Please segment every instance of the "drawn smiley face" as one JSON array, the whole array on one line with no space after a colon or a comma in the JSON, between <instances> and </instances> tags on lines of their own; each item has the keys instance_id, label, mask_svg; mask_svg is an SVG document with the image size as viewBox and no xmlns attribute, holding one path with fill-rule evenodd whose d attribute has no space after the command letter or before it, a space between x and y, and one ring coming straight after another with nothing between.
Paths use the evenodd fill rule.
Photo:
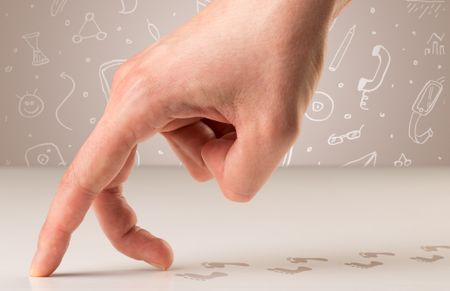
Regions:
<instances>
[{"instance_id":1,"label":"drawn smiley face","mask_svg":"<svg viewBox=\"0 0 450 291\"><path fill-rule=\"evenodd\" d=\"M32 93L27 92L24 96L18 97L19 99L19 103L18 107L19 113L22 117L29 118L33 118L41 114L44 109L44 103L42 99L38 96L37 97L36 92Z\"/></svg>"}]
</instances>

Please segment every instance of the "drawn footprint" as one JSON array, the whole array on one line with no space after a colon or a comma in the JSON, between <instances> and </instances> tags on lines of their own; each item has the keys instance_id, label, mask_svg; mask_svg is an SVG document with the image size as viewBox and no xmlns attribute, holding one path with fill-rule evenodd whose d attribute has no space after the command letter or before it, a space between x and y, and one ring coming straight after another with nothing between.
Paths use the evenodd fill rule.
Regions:
<instances>
[{"instance_id":1,"label":"drawn footprint","mask_svg":"<svg viewBox=\"0 0 450 291\"><path fill-rule=\"evenodd\" d=\"M229 275L227 273L217 272L212 272L212 273L208 275L204 275L200 274L190 273L176 274L176 276L182 277L188 279L203 281L209 280L221 277L225 277Z\"/></svg>"},{"instance_id":2,"label":"drawn footprint","mask_svg":"<svg viewBox=\"0 0 450 291\"><path fill-rule=\"evenodd\" d=\"M433 263L439 260L445 259L443 258L445 257L438 255L433 255L433 256L429 258L425 257L411 257L410 259L418 262L429 263Z\"/></svg>"},{"instance_id":3,"label":"drawn footprint","mask_svg":"<svg viewBox=\"0 0 450 291\"><path fill-rule=\"evenodd\" d=\"M432 252L439 251L439 249L450 249L450 246L438 245L440 246L422 246L421 249L428 252Z\"/></svg>"},{"instance_id":4,"label":"drawn footprint","mask_svg":"<svg viewBox=\"0 0 450 291\"><path fill-rule=\"evenodd\" d=\"M247 267L250 265L246 263L240 263L234 262L230 263L218 262L203 262L202 265L203 267L208 268L223 268L228 265L231 266L238 266Z\"/></svg>"},{"instance_id":5,"label":"drawn footprint","mask_svg":"<svg viewBox=\"0 0 450 291\"><path fill-rule=\"evenodd\" d=\"M380 256L395 256L395 253L385 252L362 252L358 254L365 258L378 258Z\"/></svg>"},{"instance_id":6,"label":"drawn footprint","mask_svg":"<svg viewBox=\"0 0 450 291\"><path fill-rule=\"evenodd\" d=\"M346 265L357 268L364 269L369 269L378 266L383 265L383 263L378 261L371 261L370 263L366 264L354 262L350 263L345 263L345 265Z\"/></svg>"},{"instance_id":7,"label":"drawn footprint","mask_svg":"<svg viewBox=\"0 0 450 291\"><path fill-rule=\"evenodd\" d=\"M328 262L328 259L324 258L310 258L292 257L288 257L287 260L292 263L308 263L310 261L319 261Z\"/></svg>"},{"instance_id":8,"label":"drawn footprint","mask_svg":"<svg viewBox=\"0 0 450 291\"><path fill-rule=\"evenodd\" d=\"M268 268L267 270L276 272L286 274L291 274L289 275L301 273L303 272L310 271L312 270L312 268L300 266L293 270L292 269L278 268Z\"/></svg>"}]
</instances>

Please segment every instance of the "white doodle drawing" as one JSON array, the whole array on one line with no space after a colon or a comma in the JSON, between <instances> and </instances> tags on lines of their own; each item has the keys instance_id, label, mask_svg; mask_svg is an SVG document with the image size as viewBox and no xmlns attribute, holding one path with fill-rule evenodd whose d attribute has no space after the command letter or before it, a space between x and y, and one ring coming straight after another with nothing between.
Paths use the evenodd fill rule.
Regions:
<instances>
[{"instance_id":1,"label":"white doodle drawing","mask_svg":"<svg viewBox=\"0 0 450 291\"><path fill-rule=\"evenodd\" d=\"M119 0L121 1L122 9L118 12L121 14L131 14L135 12L137 8L138 4L138 0Z\"/></svg>"},{"instance_id":2,"label":"white doodle drawing","mask_svg":"<svg viewBox=\"0 0 450 291\"><path fill-rule=\"evenodd\" d=\"M101 29L95 20L95 14L91 12L85 13L85 17L84 21L77 34L73 35L72 39L73 43L78 44L87 39L95 38L98 40L102 40L106 39L107 35L107 33L101 30ZM89 33L86 31L91 31L92 30L93 31ZM91 26L91 29L88 27Z\"/></svg>"},{"instance_id":3,"label":"white doodle drawing","mask_svg":"<svg viewBox=\"0 0 450 291\"><path fill-rule=\"evenodd\" d=\"M60 166L65 166L66 164L58 147L53 143L42 143L28 148L25 152L25 159L27 167L30 167L34 165L46 166L49 162L53 162Z\"/></svg>"},{"instance_id":4,"label":"white doodle drawing","mask_svg":"<svg viewBox=\"0 0 450 291\"><path fill-rule=\"evenodd\" d=\"M135 163L136 163L135 165L136 167L140 167L141 163L141 156L139 151L137 150L136 149Z\"/></svg>"},{"instance_id":5,"label":"white doodle drawing","mask_svg":"<svg viewBox=\"0 0 450 291\"><path fill-rule=\"evenodd\" d=\"M64 8L68 0L53 0L50 8L50 12L51 16L55 16L59 14Z\"/></svg>"},{"instance_id":6,"label":"white doodle drawing","mask_svg":"<svg viewBox=\"0 0 450 291\"><path fill-rule=\"evenodd\" d=\"M337 71L343 59L346 54L354 36L356 31L356 25L353 25L346 34L338 49L333 58L328 68L331 72Z\"/></svg>"},{"instance_id":7,"label":"white doodle drawing","mask_svg":"<svg viewBox=\"0 0 450 291\"><path fill-rule=\"evenodd\" d=\"M338 17L336 17L331 24L328 31L331 32L334 28L336 24Z\"/></svg>"},{"instance_id":8,"label":"white doodle drawing","mask_svg":"<svg viewBox=\"0 0 450 291\"><path fill-rule=\"evenodd\" d=\"M37 95L37 88L34 92L30 93L31 92L26 92L25 95L16 97L19 98L18 109L18 111L21 116L25 118L32 118L36 117L42 113L45 107L44 101Z\"/></svg>"},{"instance_id":9,"label":"white doodle drawing","mask_svg":"<svg viewBox=\"0 0 450 291\"><path fill-rule=\"evenodd\" d=\"M372 152L363 156L363 157L357 159L349 162L343 165L343 167L374 167L376 166L377 158L377 152L375 151L373 152Z\"/></svg>"},{"instance_id":10,"label":"white doodle drawing","mask_svg":"<svg viewBox=\"0 0 450 291\"><path fill-rule=\"evenodd\" d=\"M104 95L106 101L108 101L110 92L111 91L111 87L110 83L106 74L110 69L117 67L126 62L126 60L122 59L116 59L104 63L100 66L99 71L99 76L101 83L102 91Z\"/></svg>"},{"instance_id":11,"label":"white doodle drawing","mask_svg":"<svg viewBox=\"0 0 450 291\"><path fill-rule=\"evenodd\" d=\"M33 51L32 66L39 66L47 64L50 62L49 58L47 57L39 47L39 39L40 33L38 32L33 32L35 33L31 33L23 35L22 37L28 45L32 50Z\"/></svg>"},{"instance_id":12,"label":"white doodle drawing","mask_svg":"<svg viewBox=\"0 0 450 291\"><path fill-rule=\"evenodd\" d=\"M394 166L398 168L405 167L410 167L412 164L412 160L408 159L404 153L402 153L398 160L394 161Z\"/></svg>"},{"instance_id":13,"label":"white doodle drawing","mask_svg":"<svg viewBox=\"0 0 450 291\"><path fill-rule=\"evenodd\" d=\"M372 51L372 56L377 57L379 61L378 66L372 79L364 78L360 78L358 85L358 89L362 94L360 105L361 110L370 110L367 106L367 102L369 98L368 93L371 93L377 90L382 84L390 66L391 60L391 56L388 50L384 46L380 45L376 45Z\"/></svg>"},{"instance_id":14,"label":"white doodle drawing","mask_svg":"<svg viewBox=\"0 0 450 291\"><path fill-rule=\"evenodd\" d=\"M437 35L439 34L433 33L430 37L427 42L428 47L425 48L424 53L425 56L433 55L436 56L441 56L445 55L445 46L443 43L444 37L445 39L445 34L440 35L442 36Z\"/></svg>"},{"instance_id":15,"label":"white doodle drawing","mask_svg":"<svg viewBox=\"0 0 450 291\"><path fill-rule=\"evenodd\" d=\"M147 28L150 34L155 41L158 41L160 38L160 34L159 30L156 26L156 25L150 22L149 19L146 19L147 23Z\"/></svg>"},{"instance_id":16,"label":"white doodle drawing","mask_svg":"<svg viewBox=\"0 0 450 291\"><path fill-rule=\"evenodd\" d=\"M76 84L73 78L64 72L60 74L60 77L65 80L69 80L71 83L72 88L71 89L64 99L62 101L57 107L55 113L56 119L61 126L70 131L74 130L73 129L62 122L59 116L59 112L62 107L67 100L72 96L75 90L76 86Z\"/></svg>"},{"instance_id":17,"label":"white doodle drawing","mask_svg":"<svg viewBox=\"0 0 450 291\"><path fill-rule=\"evenodd\" d=\"M446 2L445 0L406 0L408 12L408 14L418 14L418 19L422 19L425 15L434 15L435 19L439 17L440 13L443 9Z\"/></svg>"},{"instance_id":18,"label":"white doodle drawing","mask_svg":"<svg viewBox=\"0 0 450 291\"><path fill-rule=\"evenodd\" d=\"M316 91L312 99L311 105L309 106L308 110L305 115L309 120L317 122L322 122L328 120L334 112L334 100L327 93L320 91Z\"/></svg>"},{"instance_id":19,"label":"white doodle drawing","mask_svg":"<svg viewBox=\"0 0 450 291\"><path fill-rule=\"evenodd\" d=\"M418 127L420 120L430 114L432 111L443 90L443 85L445 81L445 77L441 77L435 81L431 80L427 82L420 92L412 106L412 112L409 124L409 130L408 134L410 139L417 144L423 144L427 142L432 137L434 133L431 128L422 133L418 133Z\"/></svg>"},{"instance_id":20,"label":"white doodle drawing","mask_svg":"<svg viewBox=\"0 0 450 291\"><path fill-rule=\"evenodd\" d=\"M289 150L284 156L283 160L281 164L281 167L288 167L290 165L292 156L293 150L294 147L292 146Z\"/></svg>"},{"instance_id":21,"label":"white doodle drawing","mask_svg":"<svg viewBox=\"0 0 450 291\"><path fill-rule=\"evenodd\" d=\"M336 135L334 132L328 139L328 144L331 145L336 145L344 143L345 139L346 139L350 141L355 140L361 138L361 132L365 125L363 123L359 129L350 131L342 135Z\"/></svg>"},{"instance_id":22,"label":"white doodle drawing","mask_svg":"<svg viewBox=\"0 0 450 291\"><path fill-rule=\"evenodd\" d=\"M209 4L213 1L211 0L197 0L197 13L198 13Z\"/></svg>"}]
</instances>

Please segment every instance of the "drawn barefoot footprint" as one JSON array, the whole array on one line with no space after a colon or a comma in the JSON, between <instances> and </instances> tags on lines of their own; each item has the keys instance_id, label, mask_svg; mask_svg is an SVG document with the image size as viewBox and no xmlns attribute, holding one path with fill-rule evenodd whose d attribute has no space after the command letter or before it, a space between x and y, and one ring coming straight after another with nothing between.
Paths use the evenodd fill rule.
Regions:
<instances>
[{"instance_id":1,"label":"drawn barefoot footprint","mask_svg":"<svg viewBox=\"0 0 450 291\"><path fill-rule=\"evenodd\" d=\"M310 261L317 261L328 262L328 259L324 258L310 258L292 257L288 257L287 260L292 263L308 263Z\"/></svg>"},{"instance_id":2,"label":"drawn barefoot footprint","mask_svg":"<svg viewBox=\"0 0 450 291\"><path fill-rule=\"evenodd\" d=\"M358 254L365 258L378 258L380 256L395 256L395 253L385 252L362 252Z\"/></svg>"},{"instance_id":3,"label":"drawn barefoot footprint","mask_svg":"<svg viewBox=\"0 0 450 291\"><path fill-rule=\"evenodd\" d=\"M204 281L222 277L225 277L229 275L227 273L217 272L213 272L210 274L206 275L191 273L176 274L176 276L182 277L188 279L196 280L200 281Z\"/></svg>"},{"instance_id":4,"label":"drawn barefoot footprint","mask_svg":"<svg viewBox=\"0 0 450 291\"><path fill-rule=\"evenodd\" d=\"M236 266L249 267L250 265L246 263L230 262L231 263L219 262L203 262L202 265L203 267L208 268L223 268L226 266Z\"/></svg>"},{"instance_id":5,"label":"drawn barefoot footprint","mask_svg":"<svg viewBox=\"0 0 450 291\"><path fill-rule=\"evenodd\" d=\"M369 269L378 266L383 265L383 263L378 261L371 261L370 263L366 264L354 262L350 263L345 263L345 265L346 265L357 268L364 269Z\"/></svg>"},{"instance_id":6,"label":"drawn barefoot footprint","mask_svg":"<svg viewBox=\"0 0 450 291\"><path fill-rule=\"evenodd\" d=\"M429 258L425 257L413 257L409 258L418 262L430 263L433 263L440 260L444 259L444 257L439 255L433 255L433 256Z\"/></svg>"},{"instance_id":7,"label":"drawn barefoot footprint","mask_svg":"<svg viewBox=\"0 0 450 291\"><path fill-rule=\"evenodd\" d=\"M310 271L312 270L312 268L300 266L293 270L292 269L278 268L268 268L267 270L276 272L286 274L291 274L289 275L301 273L303 272Z\"/></svg>"},{"instance_id":8,"label":"drawn barefoot footprint","mask_svg":"<svg viewBox=\"0 0 450 291\"><path fill-rule=\"evenodd\" d=\"M442 245L438 245L440 246L422 246L421 249L425 250L423 251L431 252L435 252L440 250L441 249L450 249L450 246Z\"/></svg>"}]
</instances>

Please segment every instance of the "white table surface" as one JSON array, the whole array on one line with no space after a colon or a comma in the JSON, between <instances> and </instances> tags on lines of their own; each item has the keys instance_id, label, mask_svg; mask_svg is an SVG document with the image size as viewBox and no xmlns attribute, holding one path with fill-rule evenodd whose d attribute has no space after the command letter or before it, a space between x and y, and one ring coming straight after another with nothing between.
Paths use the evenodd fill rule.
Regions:
<instances>
[{"instance_id":1,"label":"white table surface","mask_svg":"<svg viewBox=\"0 0 450 291\"><path fill-rule=\"evenodd\" d=\"M172 268L164 273L139 261L134 261L117 252L103 235L91 211L73 236L71 244L61 265L51 278L28 278L28 270L38 232L63 169L40 169L2 168L0 172L0 290L300 290L450 290L450 168L390 169L279 169L254 200L246 204L239 204L224 199L213 181L201 184L193 181L184 170L173 168L138 168L132 175L125 188L128 200L138 214L139 225L168 241L174 249L175 259ZM205 262L238 263L220 268L207 268L201 265ZM364 258L360 252L377 252L390 253L376 258ZM291 263L289 258L319 258L305 263ZM376 261L373 268L358 268L347 264L366 264ZM445 246L435 251L425 251L422 246ZM217 278L203 280L193 279L212 274ZM299 270L303 272L287 274L286 270ZM435 262L423 262L430 259Z\"/></svg>"}]
</instances>

